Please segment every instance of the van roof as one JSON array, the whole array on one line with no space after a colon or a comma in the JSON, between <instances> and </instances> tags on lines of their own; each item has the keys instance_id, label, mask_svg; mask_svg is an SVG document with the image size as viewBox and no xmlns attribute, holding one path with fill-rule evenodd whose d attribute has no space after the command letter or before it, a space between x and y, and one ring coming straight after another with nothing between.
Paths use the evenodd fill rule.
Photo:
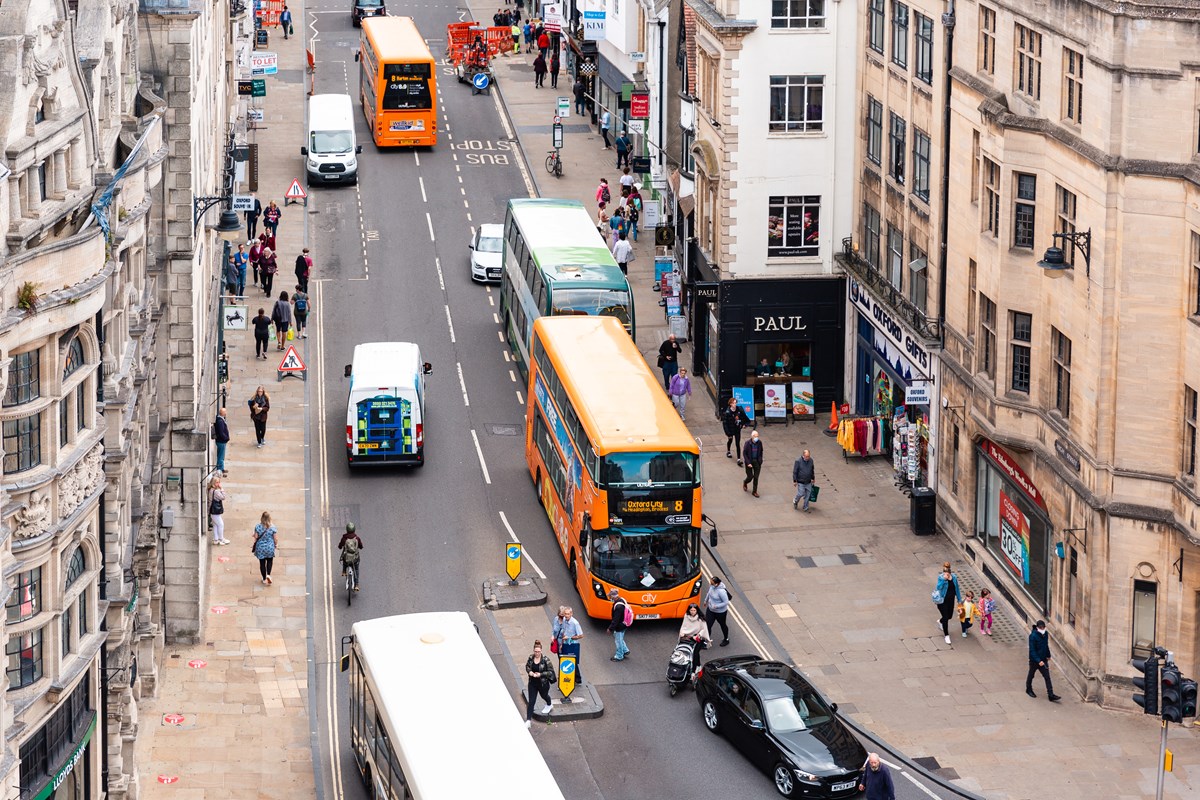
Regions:
<instances>
[{"instance_id":1,"label":"van roof","mask_svg":"<svg viewBox=\"0 0 1200 800\"><path fill-rule=\"evenodd\" d=\"M309 97L309 123L310 129L316 124L322 124L321 130L327 130L330 123L345 123L347 129L353 130L353 106L350 96L346 94L320 94Z\"/></svg>"},{"instance_id":2,"label":"van roof","mask_svg":"<svg viewBox=\"0 0 1200 800\"><path fill-rule=\"evenodd\" d=\"M352 387L372 387L411 386L420 370L420 351L416 344L408 342L374 342L356 345L353 353Z\"/></svg>"}]
</instances>

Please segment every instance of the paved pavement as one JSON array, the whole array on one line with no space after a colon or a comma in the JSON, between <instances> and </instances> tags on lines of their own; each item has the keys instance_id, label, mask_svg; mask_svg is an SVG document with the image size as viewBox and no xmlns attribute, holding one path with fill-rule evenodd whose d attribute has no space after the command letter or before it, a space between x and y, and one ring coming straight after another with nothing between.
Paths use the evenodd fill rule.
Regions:
<instances>
[{"instance_id":1,"label":"paved pavement","mask_svg":"<svg viewBox=\"0 0 1200 800\"><path fill-rule=\"evenodd\" d=\"M166 648L157 697L142 701L136 746L143 798L294 798L315 796L308 718L305 458L304 423L305 383L293 377L277 384L275 369L283 354L271 349L268 361L255 361L252 331L226 331L226 342L230 360L228 477L224 479L226 536L233 544L219 548L207 543L210 610L198 645ZM284 40L272 30L272 49L280 54L280 76L269 80L264 125L275 130L301 131L304 111L304 52L302 39ZM282 202L286 186L296 177L298 136L259 136L261 200ZM275 292L292 289L292 260L304 245L303 207L285 207L277 239L281 256ZM270 587L262 585L257 561L250 552L254 526L263 511L270 511L281 536ZM266 448L257 449L246 402L260 383L271 397ZM246 287L251 311L272 306L257 288Z\"/></svg>"},{"instance_id":2,"label":"paved pavement","mask_svg":"<svg viewBox=\"0 0 1200 800\"><path fill-rule=\"evenodd\" d=\"M973 634L945 645L929 595L942 562L953 560L963 586L977 590L984 584L942 536L918 537L910 533L908 499L894 487L890 463L880 459L843 459L836 441L822 432L828 422L762 426L766 457L758 500L738 489L743 471L721 457L724 441L711 398L696 395L689 410L689 426L706 447L705 510L721 527L716 563L737 583L736 607L752 606L783 648L783 656L799 666L856 721L940 777L990 798L1142 798L1154 795L1159 727L1145 716L1105 710L1081 701L1061 675L1055 684L1064 701L1050 704L1038 677L1036 701L1024 694L1028 631L1001 608L992 638ZM603 151L600 137L586 116L565 118L564 177L556 179L542 169L557 95L571 95L570 79L564 74L557 90L533 87L531 56L496 59L503 99L542 194L581 200L594 208L595 186L602 175L616 186L615 151ZM653 240L643 235L630 275L636 294L639 345L650 361L668 332L652 290ZM1200 738L1194 729L1172 726L1169 747L1175 752L1175 772L1167 775L1165 797L1200 797ZM805 446L812 451L822 492L811 514L792 511L791 463Z\"/></svg>"}]
</instances>

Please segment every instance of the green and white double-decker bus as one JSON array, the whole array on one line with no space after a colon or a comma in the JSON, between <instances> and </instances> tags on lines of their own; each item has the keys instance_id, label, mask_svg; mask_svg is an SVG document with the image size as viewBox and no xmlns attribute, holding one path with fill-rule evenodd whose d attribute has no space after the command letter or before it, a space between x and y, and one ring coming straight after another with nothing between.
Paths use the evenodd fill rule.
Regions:
<instances>
[{"instance_id":1,"label":"green and white double-decker bus","mask_svg":"<svg viewBox=\"0 0 1200 800\"><path fill-rule=\"evenodd\" d=\"M539 316L580 315L612 316L620 320L632 338L634 331L633 295L627 279L615 261L594 221L581 202L567 200L522 198L509 200L505 219L501 311L506 336L522 371L527 373L533 323Z\"/></svg>"}]
</instances>

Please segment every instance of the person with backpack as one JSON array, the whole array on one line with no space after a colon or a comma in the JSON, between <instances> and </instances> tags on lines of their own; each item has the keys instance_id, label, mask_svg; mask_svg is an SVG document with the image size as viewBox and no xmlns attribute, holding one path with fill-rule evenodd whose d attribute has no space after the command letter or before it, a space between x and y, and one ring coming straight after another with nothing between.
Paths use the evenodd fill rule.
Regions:
<instances>
[{"instance_id":1,"label":"person with backpack","mask_svg":"<svg viewBox=\"0 0 1200 800\"><path fill-rule=\"evenodd\" d=\"M637 185L632 185L626 200L628 228L632 242L638 242L638 225L643 207L643 202L639 191Z\"/></svg>"},{"instance_id":2,"label":"person with backpack","mask_svg":"<svg viewBox=\"0 0 1200 800\"><path fill-rule=\"evenodd\" d=\"M294 265L294 270L300 289L307 293L309 279L313 263L309 248L303 248L302 253L297 256Z\"/></svg>"},{"instance_id":3,"label":"person with backpack","mask_svg":"<svg viewBox=\"0 0 1200 800\"><path fill-rule=\"evenodd\" d=\"M620 597L619 591L615 588L610 590L609 599L613 602L611 620L608 630L613 634L615 646L615 653L609 661L617 662L622 661L629 656L630 652L625 643L625 632L633 622L633 611L627 601Z\"/></svg>"},{"instance_id":4,"label":"person with backpack","mask_svg":"<svg viewBox=\"0 0 1200 800\"><path fill-rule=\"evenodd\" d=\"M277 350L284 351L287 338L287 334L292 324L292 310L288 294L285 290L280 295L274 306L271 318L276 330L277 342Z\"/></svg>"},{"instance_id":5,"label":"person with backpack","mask_svg":"<svg viewBox=\"0 0 1200 800\"><path fill-rule=\"evenodd\" d=\"M309 311L309 297L298 284L292 297L294 309L294 323L295 329L299 338L308 338L305 331L307 318Z\"/></svg>"},{"instance_id":6,"label":"person with backpack","mask_svg":"<svg viewBox=\"0 0 1200 800\"><path fill-rule=\"evenodd\" d=\"M364 547L362 539L357 535L355 524L351 522L346 524L344 533L339 541L338 548L341 552L341 573L344 577L348 566L353 566L355 570L355 584L354 591L359 591L361 580L361 570L360 566L361 552Z\"/></svg>"},{"instance_id":7,"label":"person with backpack","mask_svg":"<svg viewBox=\"0 0 1200 800\"><path fill-rule=\"evenodd\" d=\"M629 154L631 147L631 142L626 132L622 131L616 138L614 142L616 149L616 168L620 169L625 166L629 166Z\"/></svg>"},{"instance_id":8,"label":"person with backpack","mask_svg":"<svg viewBox=\"0 0 1200 800\"><path fill-rule=\"evenodd\" d=\"M595 198L598 205L603 204L607 205L611 200L611 193L607 178L601 177L595 193Z\"/></svg>"}]
</instances>

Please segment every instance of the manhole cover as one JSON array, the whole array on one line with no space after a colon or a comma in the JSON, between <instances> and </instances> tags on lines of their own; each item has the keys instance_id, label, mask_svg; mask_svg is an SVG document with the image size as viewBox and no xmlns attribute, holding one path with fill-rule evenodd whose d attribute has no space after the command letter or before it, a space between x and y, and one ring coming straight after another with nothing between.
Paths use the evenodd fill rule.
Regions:
<instances>
[{"instance_id":1,"label":"manhole cover","mask_svg":"<svg viewBox=\"0 0 1200 800\"><path fill-rule=\"evenodd\" d=\"M517 436L521 435L523 429L523 425L517 424L490 424L486 426L493 435L504 436Z\"/></svg>"}]
</instances>

